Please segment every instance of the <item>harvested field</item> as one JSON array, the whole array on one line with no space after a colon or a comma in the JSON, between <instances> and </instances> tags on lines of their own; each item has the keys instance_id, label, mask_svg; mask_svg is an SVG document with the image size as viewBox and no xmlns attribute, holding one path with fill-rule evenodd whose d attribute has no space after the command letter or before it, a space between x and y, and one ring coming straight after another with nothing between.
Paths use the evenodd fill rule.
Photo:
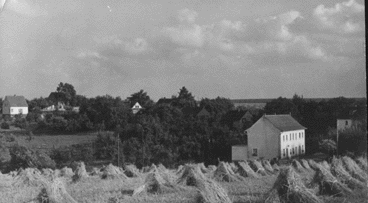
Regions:
<instances>
[{"instance_id":1,"label":"harvested field","mask_svg":"<svg viewBox=\"0 0 368 203\"><path fill-rule=\"evenodd\" d=\"M254 172L252 168L248 165L248 162L244 161L240 161L242 162L238 162L239 168L239 174L244 177L258 178L260 176L255 172Z\"/></svg>"},{"instance_id":2,"label":"harvested field","mask_svg":"<svg viewBox=\"0 0 368 203\"><path fill-rule=\"evenodd\" d=\"M339 180L343 183L347 185L349 188L354 189L358 189L356 188L362 189L366 187L367 187L364 183L352 177L345 169L343 165L342 160L335 157L334 157L331 164L331 173Z\"/></svg>"},{"instance_id":3,"label":"harvested field","mask_svg":"<svg viewBox=\"0 0 368 203\"><path fill-rule=\"evenodd\" d=\"M364 172L354 160L349 157L345 156L341 158L346 169L351 175L353 177L365 183L367 183L368 181L368 177L367 173Z\"/></svg>"},{"instance_id":4,"label":"harvested field","mask_svg":"<svg viewBox=\"0 0 368 203\"><path fill-rule=\"evenodd\" d=\"M229 165L224 162L220 162L217 168L214 173L213 178L214 179L218 181L223 181L230 182L239 181L243 180L243 177L234 173Z\"/></svg>"},{"instance_id":5,"label":"harvested field","mask_svg":"<svg viewBox=\"0 0 368 203\"><path fill-rule=\"evenodd\" d=\"M250 167L257 173L263 176L266 176L267 175L266 171L260 162L256 160L251 160L249 163Z\"/></svg>"}]
</instances>

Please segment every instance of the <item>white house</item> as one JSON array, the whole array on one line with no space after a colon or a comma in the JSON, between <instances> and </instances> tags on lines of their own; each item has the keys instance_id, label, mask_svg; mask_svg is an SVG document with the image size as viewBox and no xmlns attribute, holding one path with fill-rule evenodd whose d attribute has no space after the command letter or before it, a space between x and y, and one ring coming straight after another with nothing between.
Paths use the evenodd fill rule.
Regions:
<instances>
[{"instance_id":1,"label":"white house","mask_svg":"<svg viewBox=\"0 0 368 203\"><path fill-rule=\"evenodd\" d=\"M142 108L142 107L137 101L132 108L133 115L134 114L135 114L139 112Z\"/></svg>"},{"instance_id":2,"label":"white house","mask_svg":"<svg viewBox=\"0 0 368 203\"><path fill-rule=\"evenodd\" d=\"M264 158L266 159L281 158L281 159L295 156L305 154L305 128L300 124L290 115L264 115L255 123L251 127L245 131L248 137L248 147L247 145L248 154L247 152L248 159L253 159Z\"/></svg>"},{"instance_id":3,"label":"white house","mask_svg":"<svg viewBox=\"0 0 368 203\"><path fill-rule=\"evenodd\" d=\"M52 105L42 109L41 111L46 112L50 112L58 110L59 111L66 111L64 103L60 102L58 102L57 105L58 106Z\"/></svg>"},{"instance_id":4,"label":"white house","mask_svg":"<svg viewBox=\"0 0 368 203\"><path fill-rule=\"evenodd\" d=\"M3 102L2 109L2 114L5 115L9 115L12 117L15 115L21 114L25 116L28 114L28 105L24 96L19 96L13 95L15 96L6 96Z\"/></svg>"}]
</instances>

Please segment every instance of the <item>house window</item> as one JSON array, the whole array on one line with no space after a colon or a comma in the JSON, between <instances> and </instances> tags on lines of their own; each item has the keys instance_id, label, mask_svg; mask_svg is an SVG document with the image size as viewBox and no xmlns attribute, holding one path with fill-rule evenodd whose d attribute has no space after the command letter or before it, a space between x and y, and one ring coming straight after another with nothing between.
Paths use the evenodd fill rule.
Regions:
<instances>
[{"instance_id":1,"label":"house window","mask_svg":"<svg viewBox=\"0 0 368 203\"><path fill-rule=\"evenodd\" d=\"M290 140L292 140L291 135L290 133L290 138L289 136Z\"/></svg>"},{"instance_id":2,"label":"house window","mask_svg":"<svg viewBox=\"0 0 368 203\"><path fill-rule=\"evenodd\" d=\"M285 151L285 149L283 149L283 157L285 157L286 156Z\"/></svg>"},{"instance_id":3,"label":"house window","mask_svg":"<svg viewBox=\"0 0 368 203\"><path fill-rule=\"evenodd\" d=\"M285 134L286 140L287 141L288 140L288 136L286 135Z\"/></svg>"},{"instance_id":4,"label":"house window","mask_svg":"<svg viewBox=\"0 0 368 203\"><path fill-rule=\"evenodd\" d=\"M13 109L11 109L11 113L13 113Z\"/></svg>"},{"instance_id":5,"label":"house window","mask_svg":"<svg viewBox=\"0 0 368 203\"><path fill-rule=\"evenodd\" d=\"M299 133L299 140L301 137L301 133Z\"/></svg>"},{"instance_id":6,"label":"house window","mask_svg":"<svg viewBox=\"0 0 368 203\"><path fill-rule=\"evenodd\" d=\"M345 121L345 125L348 125L348 121Z\"/></svg>"},{"instance_id":7,"label":"house window","mask_svg":"<svg viewBox=\"0 0 368 203\"><path fill-rule=\"evenodd\" d=\"M19 109L19 113L23 113L23 109Z\"/></svg>"},{"instance_id":8,"label":"house window","mask_svg":"<svg viewBox=\"0 0 368 203\"><path fill-rule=\"evenodd\" d=\"M258 149L257 148L253 148L253 151L252 156L258 156Z\"/></svg>"},{"instance_id":9,"label":"house window","mask_svg":"<svg viewBox=\"0 0 368 203\"><path fill-rule=\"evenodd\" d=\"M303 144L302 146L302 153L304 154L305 151L304 146Z\"/></svg>"},{"instance_id":10,"label":"house window","mask_svg":"<svg viewBox=\"0 0 368 203\"><path fill-rule=\"evenodd\" d=\"M285 141L285 135L283 135L283 141Z\"/></svg>"}]
</instances>

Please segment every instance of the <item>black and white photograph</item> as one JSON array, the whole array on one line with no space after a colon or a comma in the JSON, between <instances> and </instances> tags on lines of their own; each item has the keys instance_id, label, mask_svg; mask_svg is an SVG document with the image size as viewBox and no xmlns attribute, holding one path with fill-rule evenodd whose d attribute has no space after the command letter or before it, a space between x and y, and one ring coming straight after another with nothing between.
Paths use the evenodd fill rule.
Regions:
<instances>
[{"instance_id":1,"label":"black and white photograph","mask_svg":"<svg viewBox=\"0 0 368 203\"><path fill-rule=\"evenodd\" d=\"M109 0L0 0L0 203L362 203L368 201L366 37L365 0Z\"/></svg>"}]
</instances>

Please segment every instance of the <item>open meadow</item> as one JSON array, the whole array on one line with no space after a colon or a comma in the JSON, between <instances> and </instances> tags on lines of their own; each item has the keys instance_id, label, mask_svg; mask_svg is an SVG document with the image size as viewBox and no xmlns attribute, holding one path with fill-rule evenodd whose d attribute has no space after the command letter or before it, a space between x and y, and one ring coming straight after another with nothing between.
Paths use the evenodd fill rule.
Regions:
<instances>
[{"instance_id":1,"label":"open meadow","mask_svg":"<svg viewBox=\"0 0 368 203\"><path fill-rule=\"evenodd\" d=\"M203 164L190 164L182 165L175 169L168 169L161 164L138 169L133 165L126 165L123 169L110 164L99 168L93 168L87 172L85 165L81 162L72 168L65 167L61 169L44 169L40 170L32 168L23 169L0 175L0 202L64 202L86 202L90 203L113 202L135 203L140 202L204 202L208 203L219 202L227 203L276 202L309 202L313 203L320 202L332 202L336 203L343 202L367 202L368 196L368 167L366 158L353 159L349 157L332 158L331 163L323 162L316 162L311 159L294 160L288 165L272 165L267 161L245 161L234 163L220 162L217 166L211 165L207 167Z\"/></svg>"}]
</instances>

